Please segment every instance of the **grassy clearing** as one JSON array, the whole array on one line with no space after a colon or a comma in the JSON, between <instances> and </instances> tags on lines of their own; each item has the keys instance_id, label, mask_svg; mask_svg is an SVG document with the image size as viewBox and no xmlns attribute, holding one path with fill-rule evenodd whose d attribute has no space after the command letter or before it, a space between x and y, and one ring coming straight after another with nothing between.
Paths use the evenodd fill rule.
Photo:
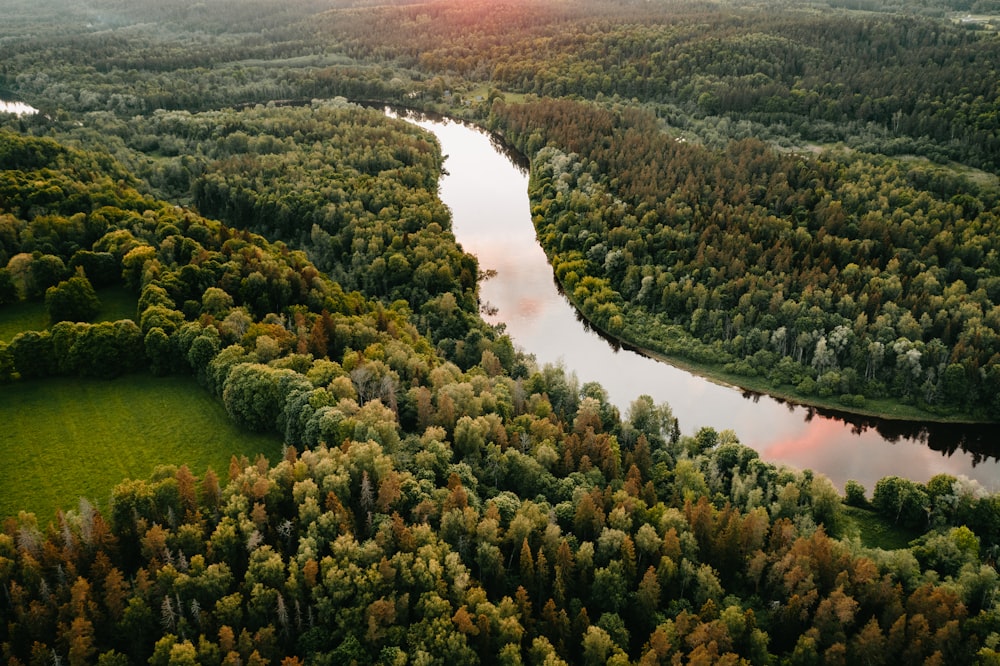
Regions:
<instances>
[{"instance_id":1,"label":"grassy clearing","mask_svg":"<svg viewBox=\"0 0 1000 666\"><path fill-rule=\"evenodd\" d=\"M106 321L116 321L124 319L136 319L138 303L136 295L122 284L97 290L97 294L101 304L101 309L94 321L95 323Z\"/></svg>"},{"instance_id":2,"label":"grassy clearing","mask_svg":"<svg viewBox=\"0 0 1000 666\"><path fill-rule=\"evenodd\" d=\"M112 488L125 478L147 478L158 464L186 465L199 477L210 467L225 479L231 455L245 455L252 460L262 453L273 462L281 456L280 438L247 433L233 425L222 406L190 377L156 378L144 375L134 375L112 381L69 379L23 382L0 387L0 460L0 519L23 510L34 512L44 524L53 518L57 509L75 508L81 495L105 510Z\"/></svg>"},{"instance_id":3,"label":"grassy clearing","mask_svg":"<svg viewBox=\"0 0 1000 666\"><path fill-rule=\"evenodd\" d=\"M19 332L33 330L45 330L51 325L43 299L34 301L25 301L0 307L0 341L9 342ZM137 302L136 296L123 286L113 286L98 290L97 294L101 304L101 309L94 322L125 320L136 318Z\"/></svg>"},{"instance_id":4,"label":"grassy clearing","mask_svg":"<svg viewBox=\"0 0 1000 666\"><path fill-rule=\"evenodd\" d=\"M23 301L18 303L6 305L0 308L0 341L8 342L20 332L30 330L42 330L47 328L49 324L48 314L42 301Z\"/></svg>"},{"instance_id":5,"label":"grassy clearing","mask_svg":"<svg viewBox=\"0 0 1000 666\"><path fill-rule=\"evenodd\" d=\"M474 102L479 96L486 100L490 93L495 87L485 83L470 87L467 91L463 91L462 95L464 99ZM518 93L507 91L501 91L503 98L507 103L523 103L527 95L522 93Z\"/></svg>"},{"instance_id":6,"label":"grassy clearing","mask_svg":"<svg viewBox=\"0 0 1000 666\"><path fill-rule=\"evenodd\" d=\"M888 522L871 510L856 507L844 506L845 523L844 536L858 536L864 545L871 548L881 548L887 550L908 548L910 541L919 537L920 533L909 530Z\"/></svg>"}]
</instances>

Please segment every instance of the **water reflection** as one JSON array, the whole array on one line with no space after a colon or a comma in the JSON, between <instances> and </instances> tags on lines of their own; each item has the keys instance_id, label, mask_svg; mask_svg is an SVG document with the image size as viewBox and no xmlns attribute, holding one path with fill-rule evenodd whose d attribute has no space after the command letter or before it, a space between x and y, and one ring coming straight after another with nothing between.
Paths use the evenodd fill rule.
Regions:
<instances>
[{"instance_id":1,"label":"water reflection","mask_svg":"<svg viewBox=\"0 0 1000 666\"><path fill-rule=\"evenodd\" d=\"M445 155L447 175L440 182L440 196L452 211L455 235L465 249L478 257L481 269L495 271L497 275L481 284L481 299L492 307L486 320L504 324L515 343L535 356L540 363L560 363L577 374L580 382L597 381L605 387L611 400L625 413L633 400L643 393L670 404L684 431L690 434L702 426L734 430L742 442L756 449L764 460L822 472L841 488L847 479L856 479L870 491L878 479L893 474L924 482L937 473L964 475L978 480L991 490L1000 490L1000 468L996 427L890 421L792 404L772 397L725 386L638 354L627 346L603 338L586 323L560 293L550 266L536 239L528 205L526 161L514 152L516 167L507 157L512 151L499 139L457 122L423 116L409 119L436 134Z\"/></svg>"}]
</instances>

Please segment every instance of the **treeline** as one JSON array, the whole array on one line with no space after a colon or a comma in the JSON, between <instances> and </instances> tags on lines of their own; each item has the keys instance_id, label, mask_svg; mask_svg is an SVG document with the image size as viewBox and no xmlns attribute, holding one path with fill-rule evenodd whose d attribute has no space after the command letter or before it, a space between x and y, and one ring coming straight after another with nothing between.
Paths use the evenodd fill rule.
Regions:
<instances>
[{"instance_id":1,"label":"treeline","mask_svg":"<svg viewBox=\"0 0 1000 666\"><path fill-rule=\"evenodd\" d=\"M60 123L69 114L113 114L126 118L160 109L198 111L276 100L328 98L340 95L356 99L402 100L414 84L407 74L355 62L336 53L326 53L325 39L301 21L313 11L302 7L288 11L296 3L286 3L263 14L254 11L248 3L239 3L241 12L205 16L208 6L192 11L188 4L132 3L92 15L77 16L74 11L49 13L36 4L26 9L28 28L5 33L8 39L4 62L0 64L0 88L32 102L44 115L22 120L26 125ZM162 24L152 18L172 11L187 18L161 18ZM268 23L271 29L240 25L240 17L251 23Z\"/></svg>"},{"instance_id":2,"label":"treeline","mask_svg":"<svg viewBox=\"0 0 1000 666\"><path fill-rule=\"evenodd\" d=\"M327 12L315 2L287 3L277 12L259 13L249 6L215 5L196 9L177 3L113 6L90 17L68 14L49 26L27 17L28 28L13 22L0 83L58 120L59 113L112 113L125 118L161 109L197 111L274 100L344 97L424 104L452 102L470 89L487 86L499 91L627 102L650 106L668 123L716 140L750 131L793 144L842 141L868 152L922 155L938 161L953 160L991 170L998 168L997 39L938 18L783 7L777 10L683 3L576 3L571 7L542 2L494 3L441 1L334 7Z\"/></svg>"},{"instance_id":3,"label":"treeline","mask_svg":"<svg viewBox=\"0 0 1000 666\"><path fill-rule=\"evenodd\" d=\"M677 474L644 482L645 432L639 435L628 473L609 476L595 468L563 476L546 471L547 442L496 444L495 472L474 479L482 463L459 450L459 438L434 425L421 435L358 440L298 453L291 447L279 464L233 460L224 485L211 470L199 479L186 468L161 468L150 480L121 483L106 515L85 502L43 531L27 515L9 522L0 542L5 570L3 653L10 663L49 663L54 656L75 663L117 664L422 663L753 663L865 660L871 663L989 663L998 620L989 605L998 574L978 560L979 539L966 527L944 529L910 551L868 551L830 537L811 517L835 509L839 500L822 480L772 469L736 443L717 444L713 433L671 444L654 439L654 468L673 467ZM566 444L597 436L596 399L584 398ZM713 504L706 495L713 490L743 495L754 508ZM549 476L565 489L545 497L519 498ZM919 572L927 564L938 568L945 582ZM947 494L939 506L971 496ZM641 421L639 404L631 422Z\"/></svg>"},{"instance_id":4,"label":"treeline","mask_svg":"<svg viewBox=\"0 0 1000 666\"><path fill-rule=\"evenodd\" d=\"M938 19L797 9L789 6L768 10L669 3L579 3L571 7L539 2L494 6L485 2L440 2L397 8L329 13L326 29L343 40L345 52L358 58L390 59L423 72L490 84L498 89L547 97L626 100L652 106L670 122L686 127L694 117L721 116L738 121L751 121L782 136L821 142L845 140L863 150L892 154L921 154L936 160L955 160L994 171L1000 166L1000 124L996 111L1000 43L990 34L981 35Z\"/></svg>"},{"instance_id":5,"label":"treeline","mask_svg":"<svg viewBox=\"0 0 1000 666\"><path fill-rule=\"evenodd\" d=\"M866 399L889 396L924 407L990 418L1000 415L1000 318L996 238L997 194L941 169L876 158L782 154L755 140L735 141L722 155L656 132L653 118L632 110L609 111L570 101L544 101L528 104L494 104L495 126L533 155L531 194L537 232L563 288L586 316L604 330L640 346L719 366L737 375L766 377L776 386L794 387L801 395L839 398L848 407L862 407Z\"/></svg>"},{"instance_id":6,"label":"treeline","mask_svg":"<svg viewBox=\"0 0 1000 666\"><path fill-rule=\"evenodd\" d=\"M308 252L310 260L344 287L382 300L386 307L405 301L421 331L429 332L463 368L478 362L482 347L494 337L478 317L477 270L475 258L460 251L450 230L448 212L435 195L441 158L434 142L408 123L388 121L381 112L330 101L302 107L256 108L195 114L164 111L126 121L108 118L72 133L78 141L91 141L98 130L111 151L129 162L132 170L162 196L193 202L206 214L225 220L229 225L273 237ZM44 255L66 255L48 278L32 278L56 259L20 257L12 265L25 296L37 296L72 272L74 249L95 243L101 224L79 214L71 219L35 219L22 235L23 253L41 250ZM85 237L60 240L61 227L95 227ZM27 194L20 211L26 214L39 193ZM273 311L262 305L255 310L258 315ZM513 352L508 347L501 355L511 359ZM16 171L7 176L19 183Z\"/></svg>"}]
</instances>

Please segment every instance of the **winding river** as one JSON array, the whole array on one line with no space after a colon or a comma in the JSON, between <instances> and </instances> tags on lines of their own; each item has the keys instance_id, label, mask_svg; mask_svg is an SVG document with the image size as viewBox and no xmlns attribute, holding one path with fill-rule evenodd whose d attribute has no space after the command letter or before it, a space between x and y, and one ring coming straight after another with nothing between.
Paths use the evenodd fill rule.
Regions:
<instances>
[{"instance_id":1,"label":"winding river","mask_svg":"<svg viewBox=\"0 0 1000 666\"><path fill-rule=\"evenodd\" d=\"M939 473L968 476L994 492L1000 491L1000 429L996 426L961 426L889 421L819 411L725 386L611 344L584 325L555 283L552 270L537 240L530 215L524 160L475 128L447 120L408 118L437 136L445 156L446 175L440 181L440 196L452 211L455 236L465 250L477 256L482 270L495 270L497 275L481 283L481 299L495 311L485 316L493 323L503 322L516 345L537 357L539 363L561 364L582 382L597 381L605 387L613 403L625 414L631 402L643 393L670 404L685 434L704 426L735 431L741 442L756 449L765 461L821 472L842 489L848 478L861 482L870 493L877 479L893 474L922 482Z\"/></svg>"}]
</instances>

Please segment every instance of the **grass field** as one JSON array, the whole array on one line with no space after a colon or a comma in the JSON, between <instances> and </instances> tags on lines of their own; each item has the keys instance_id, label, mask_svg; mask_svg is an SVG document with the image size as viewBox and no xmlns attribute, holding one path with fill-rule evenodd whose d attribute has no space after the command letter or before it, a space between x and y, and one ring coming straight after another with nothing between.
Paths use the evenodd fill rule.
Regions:
<instances>
[{"instance_id":1,"label":"grass field","mask_svg":"<svg viewBox=\"0 0 1000 666\"><path fill-rule=\"evenodd\" d=\"M0 307L0 341L8 342L19 332L31 330L43 330L49 328L49 319L43 299L34 301L23 301L19 303ZM136 319L137 297L123 286L114 286L98 290L97 294L101 304L101 311L93 322L112 321L123 319Z\"/></svg>"},{"instance_id":2,"label":"grass field","mask_svg":"<svg viewBox=\"0 0 1000 666\"><path fill-rule=\"evenodd\" d=\"M35 513L43 525L53 519L58 508L76 508L80 497L85 497L103 510L107 508L112 488L125 478L147 478L158 464L186 464L199 479L210 466L225 481L231 455L245 455L252 460L262 453L273 462L281 456L280 438L243 432L230 421L223 407L190 377L155 378L147 375L133 375L115 380L52 379L0 386L0 485L0 518L18 514L21 509Z\"/></svg>"},{"instance_id":3,"label":"grass field","mask_svg":"<svg viewBox=\"0 0 1000 666\"><path fill-rule=\"evenodd\" d=\"M846 528L843 532L845 536L857 534L865 546L889 550L909 547L909 542L919 537L920 533L889 523L873 511L857 507L845 506L844 513L847 524Z\"/></svg>"}]
</instances>

